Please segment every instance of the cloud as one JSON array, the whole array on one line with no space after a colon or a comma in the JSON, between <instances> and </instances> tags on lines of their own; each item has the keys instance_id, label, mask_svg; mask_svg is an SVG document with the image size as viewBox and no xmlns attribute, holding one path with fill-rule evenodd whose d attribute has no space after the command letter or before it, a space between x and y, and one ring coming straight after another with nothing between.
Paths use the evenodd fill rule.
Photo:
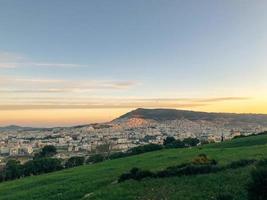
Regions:
<instances>
[{"instance_id":1,"label":"cloud","mask_svg":"<svg viewBox=\"0 0 267 200\"><path fill-rule=\"evenodd\" d=\"M210 98L198 99L195 101L202 102L219 102L226 101L241 100L248 100L251 98L249 97L220 97L218 98Z\"/></svg>"},{"instance_id":2,"label":"cloud","mask_svg":"<svg viewBox=\"0 0 267 200\"><path fill-rule=\"evenodd\" d=\"M85 67L86 65L77 64L63 63L50 63L42 62L44 63L30 62L1 62L0 60L0 68L11 68L28 67L43 67L60 68L72 68L81 67Z\"/></svg>"},{"instance_id":3,"label":"cloud","mask_svg":"<svg viewBox=\"0 0 267 200\"><path fill-rule=\"evenodd\" d=\"M120 104L116 103L118 104L71 104L37 104L29 105L25 104L15 105L0 105L0 110L17 110L46 109L98 109L123 108L136 108L140 107L153 108L158 108L159 106L158 105L148 104L147 105L141 104ZM204 106L204 104L175 104L171 105L161 105L160 107L169 108L190 108L195 107Z\"/></svg>"},{"instance_id":4,"label":"cloud","mask_svg":"<svg viewBox=\"0 0 267 200\"><path fill-rule=\"evenodd\" d=\"M85 67L86 65L71 63L63 63L39 62L34 62L30 59L25 57L26 56L21 56L21 55L8 52L0 52L0 69L3 68L14 68L37 67L42 67L61 68L68 68Z\"/></svg>"},{"instance_id":5,"label":"cloud","mask_svg":"<svg viewBox=\"0 0 267 200\"><path fill-rule=\"evenodd\" d=\"M50 93L63 92L67 93L71 92L76 93L80 93L97 90L124 90L134 86L138 84L137 82L128 80L124 81L112 80L75 80L53 79L30 78L20 77L0 77L0 93Z\"/></svg>"},{"instance_id":6,"label":"cloud","mask_svg":"<svg viewBox=\"0 0 267 200\"><path fill-rule=\"evenodd\" d=\"M64 89L58 89L54 88L50 88L48 89L31 89L33 90L29 89L0 89L0 93L15 93L13 94L22 93L58 93L69 92L72 90Z\"/></svg>"},{"instance_id":7,"label":"cloud","mask_svg":"<svg viewBox=\"0 0 267 200\"><path fill-rule=\"evenodd\" d=\"M214 102L218 102L220 98L222 102L223 101L232 101L243 100L248 99L241 97L232 97L210 98L205 98L207 102L202 102L202 100L197 100L193 98L184 98L180 99L170 98L171 99L164 98L160 99L156 98L147 98L149 99L141 98L119 98L97 97L89 98L91 97L83 98L79 98L75 97L67 99L66 98L62 99L53 97L54 98L44 98L22 99L18 100L14 99L10 99L8 104L0 103L0 109L8 110L35 109L82 109L115 108L136 108L140 107L151 108L185 108L187 109L207 106L211 104L214 98Z\"/></svg>"}]
</instances>

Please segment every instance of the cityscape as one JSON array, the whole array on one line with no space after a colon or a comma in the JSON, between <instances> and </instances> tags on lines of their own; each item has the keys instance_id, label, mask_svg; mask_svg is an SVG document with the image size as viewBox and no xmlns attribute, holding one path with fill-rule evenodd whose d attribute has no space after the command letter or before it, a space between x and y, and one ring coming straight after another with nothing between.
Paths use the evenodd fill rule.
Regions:
<instances>
[{"instance_id":1,"label":"cityscape","mask_svg":"<svg viewBox=\"0 0 267 200\"><path fill-rule=\"evenodd\" d=\"M267 11L267 0L71 0L0 0L0 200L267 200Z\"/></svg>"},{"instance_id":2,"label":"cityscape","mask_svg":"<svg viewBox=\"0 0 267 200\"><path fill-rule=\"evenodd\" d=\"M134 147L149 144L162 144L167 137L173 137L180 140L187 138L195 138L199 139L200 143L215 143L232 139L238 136L246 136L267 131L267 125L263 118L261 123L254 123L242 122L234 123L230 120L226 118L218 119L214 121L208 120L190 120L185 118L181 119L158 121L151 119L144 119L133 115L130 117L125 117L119 118L107 123L92 124L69 127L45 128L27 128L11 126L0 129L0 144L1 164L4 165L6 160L13 158L19 159L21 162L25 162L33 158L34 154L38 152L45 146L52 145L56 147L59 152L54 157L65 159L75 156L84 156L88 157L98 153L107 153L100 147L109 144L109 151L113 152L125 152ZM132 113L144 110L147 109L137 109Z\"/></svg>"}]
</instances>

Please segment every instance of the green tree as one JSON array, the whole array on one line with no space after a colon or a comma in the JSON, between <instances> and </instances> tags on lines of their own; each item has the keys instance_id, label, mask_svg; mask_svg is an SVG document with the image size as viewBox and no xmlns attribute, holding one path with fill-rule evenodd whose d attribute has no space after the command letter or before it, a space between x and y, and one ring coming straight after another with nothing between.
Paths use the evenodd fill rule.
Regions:
<instances>
[{"instance_id":1,"label":"green tree","mask_svg":"<svg viewBox=\"0 0 267 200\"><path fill-rule=\"evenodd\" d=\"M181 148L185 147L184 141L183 143L181 140L177 140L173 137L167 137L164 141L164 143L163 143L166 148Z\"/></svg>"},{"instance_id":2,"label":"green tree","mask_svg":"<svg viewBox=\"0 0 267 200\"><path fill-rule=\"evenodd\" d=\"M44 146L40 152L35 155L35 158L38 158L51 157L57 154L57 151L55 146L51 145L46 145L48 146Z\"/></svg>"},{"instance_id":3,"label":"green tree","mask_svg":"<svg viewBox=\"0 0 267 200\"><path fill-rule=\"evenodd\" d=\"M22 167L19 161L15 160L10 160L6 163L5 170L5 179L10 180L16 179L20 177L22 174Z\"/></svg>"},{"instance_id":4,"label":"green tree","mask_svg":"<svg viewBox=\"0 0 267 200\"><path fill-rule=\"evenodd\" d=\"M105 159L103 155L99 154L95 154L95 155L90 156L86 161L87 164L96 163L101 162Z\"/></svg>"},{"instance_id":5,"label":"green tree","mask_svg":"<svg viewBox=\"0 0 267 200\"><path fill-rule=\"evenodd\" d=\"M188 137L190 138L185 138L183 141L186 146L195 146L200 142L199 139L195 138Z\"/></svg>"},{"instance_id":6,"label":"green tree","mask_svg":"<svg viewBox=\"0 0 267 200\"><path fill-rule=\"evenodd\" d=\"M167 146L171 144L175 141L175 138L173 137L169 137L169 136L164 140L163 145L166 146Z\"/></svg>"},{"instance_id":7,"label":"green tree","mask_svg":"<svg viewBox=\"0 0 267 200\"><path fill-rule=\"evenodd\" d=\"M23 167L24 169L24 174L25 176L36 175L40 174L45 173L56 171L63 169L60 159L52 158L40 158L38 159L29 161L25 163Z\"/></svg>"},{"instance_id":8,"label":"green tree","mask_svg":"<svg viewBox=\"0 0 267 200\"><path fill-rule=\"evenodd\" d=\"M84 164L85 159L84 157L74 156L76 157L72 157L68 159L65 165L66 168L69 168L79 166Z\"/></svg>"}]
</instances>

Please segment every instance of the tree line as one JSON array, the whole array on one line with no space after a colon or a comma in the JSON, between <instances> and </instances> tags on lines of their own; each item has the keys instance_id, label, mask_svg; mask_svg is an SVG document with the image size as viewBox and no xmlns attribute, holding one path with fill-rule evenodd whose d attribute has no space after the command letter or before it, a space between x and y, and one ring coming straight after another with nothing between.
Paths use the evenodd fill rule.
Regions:
<instances>
[{"instance_id":1,"label":"tree line","mask_svg":"<svg viewBox=\"0 0 267 200\"><path fill-rule=\"evenodd\" d=\"M38 153L36 153L32 160L30 160L22 164L19 161L11 159L12 160L8 160L5 166L0 172L0 182L17 179L23 177L42 174L61 170L65 168L69 168L77 166L84 164L85 157L72 157L65 161L65 163L63 159L53 158L57 153L56 147L52 146L53 145L49 145L42 148L42 150Z\"/></svg>"}]
</instances>

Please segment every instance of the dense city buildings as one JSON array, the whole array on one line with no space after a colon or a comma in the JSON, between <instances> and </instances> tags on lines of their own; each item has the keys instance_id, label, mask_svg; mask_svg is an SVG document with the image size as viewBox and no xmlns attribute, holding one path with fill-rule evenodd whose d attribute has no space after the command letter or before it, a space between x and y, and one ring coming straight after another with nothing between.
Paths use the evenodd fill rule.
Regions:
<instances>
[{"instance_id":1,"label":"dense city buildings","mask_svg":"<svg viewBox=\"0 0 267 200\"><path fill-rule=\"evenodd\" d=\"M134 118L135 117L116 120L110 123L86 125L73 127L53 128L34 128L8 127L0 129L0 161L3 165L7 158L14 158L18 159L22 162L32 159L33 155L46 145L54 145L57 149L58 153L56 157L65 159L75 155L88 156L103 151L102 146L108 145L111 152L126 151L130 148L151 143L158 144L162 144L164 140L167 136L171 136L177 139L182 139L190 137L197 138L203 142L219 142L223 139L224 140L230 139L236 136L254 134L267 130L267 127L258 124L244 123L232 124L224 120L209 121L207 120L190 120L186 119L157 121L148 119Z\"/></svg>"}]
</instances>

